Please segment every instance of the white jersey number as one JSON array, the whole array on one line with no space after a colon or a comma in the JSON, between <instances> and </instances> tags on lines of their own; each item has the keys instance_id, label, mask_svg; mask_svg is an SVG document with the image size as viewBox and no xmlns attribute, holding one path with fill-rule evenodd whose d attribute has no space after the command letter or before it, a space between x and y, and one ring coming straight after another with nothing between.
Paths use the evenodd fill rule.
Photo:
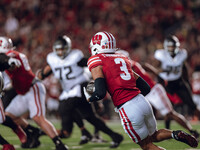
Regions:
<instances>
[{"instance_id":1,"label":"white jersey number","mask_svg":"<svg viewBox=\"0 0 200 150\"><path fill-rule=\"evenodd\" d=\"M129 72L128 71L126 63L124 60L125 59L119 58L115 58L114 60L116 64L122 64L122 67L121 65L120 70L124 72L125 73L121 73L120 76L123 80L130 80L131 78L131 76Z\"/></svg>"}]
</instances>

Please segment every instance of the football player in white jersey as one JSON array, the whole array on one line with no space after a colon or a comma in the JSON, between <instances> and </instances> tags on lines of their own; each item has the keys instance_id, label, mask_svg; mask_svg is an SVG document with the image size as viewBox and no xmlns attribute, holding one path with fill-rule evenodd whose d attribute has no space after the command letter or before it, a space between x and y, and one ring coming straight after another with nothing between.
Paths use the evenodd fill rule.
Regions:
<instances>
[{"instance_id":1,"label":"football player in white jersey","mask_svg":"<svg viewBox=\"0 0 200 150\"><path fill-rule=\"evenodd\" d=\"M84 67L87 67L87 58L84 58L82 51L78 49L71 49L71 42L70 38L65 35L60 37L53 43L53 51L47 55L47 61L48 65L45 68L38 72L38 78L43 79L53 73L55 77L59 80L63 90L59 98L59 112L61 116L62 122L62 132L71 135L74 120L78 124L79 128L82 128L84 127L82 122L82 127L81 126L81 117L78 119L75 118L79 116L77 112L81 113L82 117L92 124L99 130L102 131L111 137L113 141L112 147L117 147L123 138L120 134L114 132L109 128L106 125L101 119L96 116L92 109L91 105L87 102L85 97L83 93L83 87L85 87L90 80L90 76L84 72ZM88 136L86 137L89 141L91 138L87 130L85 128L82 133L83 136Z\"/></svg>"},{"instance_id":2,"label":"football player in white jersey","mask_svg":"<svg viewBox=\"0 0 200 150\"><path fill-rule=\"evenodd\" d=\"M161 81L167 81L167 85L165 85L166 89L167 92L173 95L175 93L180 97L183 102L183 103L187 104L192 111L200 118L200 112L197 108L197 107L193 101L191 93L191 89L189 83L187 68L186 66L187 52L185 49L181 49L180 47L180 43L177 37L173 35L169 35L164 41L164 49L160 49L156 50L154 55L155 59L155 65L157 69L158 67L158 73L157 71L158 76Z\"/></svg>"}]
</instances>

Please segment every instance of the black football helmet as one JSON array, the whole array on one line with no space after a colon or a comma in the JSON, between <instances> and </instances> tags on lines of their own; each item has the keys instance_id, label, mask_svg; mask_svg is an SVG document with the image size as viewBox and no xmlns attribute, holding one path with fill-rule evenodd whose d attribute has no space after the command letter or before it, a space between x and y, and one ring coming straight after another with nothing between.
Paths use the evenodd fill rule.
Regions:
<instances>
[{"instance_id":1,"label":"black football helmet","mask_svg":"<svg viewBox=\"0 0 200 150\"><path fill-rule=\"evenodd\" d=\"M177 53L178 53L180 45L179 39L175 36L173 35L169 35L171 36L166 37L164 41L164 45L163 43L164 47L164 49L168 51L173 58Z\"/></svg>"},{"instance_id":2,"label":"black football helmet","mask_svg":"<svg viewBox=\"0 0 200 150\"><path fill-rule=\"evenodd\" d=\"M65 35L63 36L58 37L56 41L54 42L53 46L53 50L60 58L64 59L68 54L71 50L71 41L69 37Z\"/></svg>"}]
</instances>

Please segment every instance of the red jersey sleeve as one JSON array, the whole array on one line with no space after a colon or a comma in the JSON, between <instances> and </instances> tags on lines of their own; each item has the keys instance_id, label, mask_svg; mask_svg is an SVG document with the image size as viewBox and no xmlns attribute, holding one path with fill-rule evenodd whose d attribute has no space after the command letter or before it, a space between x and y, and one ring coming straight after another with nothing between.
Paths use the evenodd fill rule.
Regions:
<instances>
[{"instance_id":1,"label":"red jersey sleeve","mask_svg":"<svg viewBox=\"0 0 200 150\"><path fill-rule=\"evenodd\" d=\"M90 71L91 71L91 69L97 66L102 65L102 60L100 59L101 58L95 55L93 57L92 55L89 59L87 64Z\"/></svg>"},{"instance_id":2,"label":"red jersey sleeve","mask_svg":"<svg viewBox=\"0 0 200 150\"><path fill-rule=\"evenodd\" d=\"M28 92L32 84L32 82L35 77L35 76L32 71L29 65L27 57L23 54L13 50L11 50L6 53L7 55L15 58L21 61L21 66L16 68L13 70L5 70L5 71L8 75L12 81L12 84L18 94L22 94L23 95L27 92Z\"/></svg>"}]
</instances>

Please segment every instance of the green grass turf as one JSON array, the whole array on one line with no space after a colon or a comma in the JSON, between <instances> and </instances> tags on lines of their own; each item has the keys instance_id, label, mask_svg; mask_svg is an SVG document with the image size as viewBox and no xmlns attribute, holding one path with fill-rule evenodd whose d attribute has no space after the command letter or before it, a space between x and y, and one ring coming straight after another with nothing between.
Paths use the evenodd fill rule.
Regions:
<instances>
[{"instance_id":1,"label":"green grass turf","mask_svg":"<svg viewBox=\"0 0 200 150\"><path fill-rule=\"evenodd\" d=\"M79 145L80 137L80 130L76 127L78 126L74 125L74 129L71 137L67 139L62 139L62 140L70 149L77 150L81 149L82 150L107 150L111 149L109 147L111 140L106 134L102 133L99 134L104 138L104 139L110 141L107 143L93 143L89 142L88 144L83 145ZM137 144L133 143L131 139L125 133L123 130L119 120L117 121L112 121L106 122L107 125L115 131L120 133L124 135L124 140L118 148L115 149L119 150L140 150L139 146ZM167 149L168 150L193 150L189 146L183 143L177 141L173 139L162 142L156 143L158 145ZM0 130L1 135L14 145L17 150L23 150L20 146L20 142L16 135L8 128L1 125ZM53 143L50 139L50 138L46 136L41 136L43 137L40 137L41 144L38 148L30 149L33 150L54 150L55 148L54 144ZM185 130L176 123L172 121L171 128L175 130L180 129ZM85 124L87 129L88 129L92 134L94 129L93 128L90 124L86 123ZM51 121L55 126L58 130L60 127L60 123L61 122L53 120L55 121ZM192 124L193 128L198 130L200 133L200 123L195 123L197 124ZM158 128L162 128L164 127L164 123L162 121L158 121ZM200 150L200 146L194 149L196 150ZM34 125L36 125L32 122L29 122Z\"/></svg>"}]
</instances>

